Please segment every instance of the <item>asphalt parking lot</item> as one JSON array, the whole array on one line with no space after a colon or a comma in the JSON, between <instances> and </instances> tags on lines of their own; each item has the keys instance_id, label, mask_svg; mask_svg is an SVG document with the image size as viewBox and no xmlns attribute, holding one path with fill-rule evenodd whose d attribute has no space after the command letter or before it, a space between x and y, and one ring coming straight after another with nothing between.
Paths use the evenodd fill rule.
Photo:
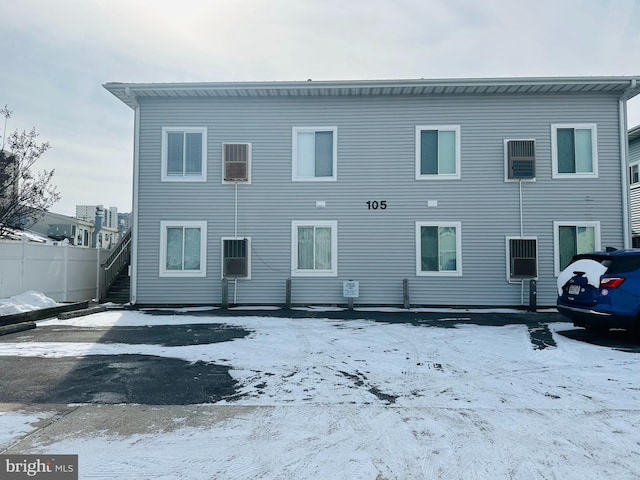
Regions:
<instances>
[{"instance_id":1,"label":"asphalt parking lot","mask_svg":"<svg viewBox=\"0 0 640 480\"><path fill-rule=\"evenodd\" d=\"M213 403L223 400L232 401L238 395L236 383L229 374L230 367L207 362L190 362L179 359L140 354L120 355L92 355L56 358L0 356L0 403L37 404L69 404L80 403L111 404L130 403L152 405L183 405ZM86 328L62 325L37 327L36 329L0 336L0 343L49 343L64 342L94 344L162 345L169 347L204 345L229 341L249 335L250 331L223 324L195 324L144 326L140 327L120 326L105 328ZM194 317L212 315L227 317L252 315L259 316L278 316L292 318L323 318L345 320L366 318L372 322L393 323L405 323L426 328L454 328L461 323L489 326L526 324L533 349L544 349L556 345L548 325L555 322L566 322L557 312L522 313L514 314L456 312L452 313L402 313L343 311L338 312L271 311L216 310L212 311L198 311L180 314ZM557 332L573 340L640 354L640 341L625 332L615 331L595 336L578 327ZM173 310L146 310L147 315L174 315Z\"/></svg>"}]
</instances>

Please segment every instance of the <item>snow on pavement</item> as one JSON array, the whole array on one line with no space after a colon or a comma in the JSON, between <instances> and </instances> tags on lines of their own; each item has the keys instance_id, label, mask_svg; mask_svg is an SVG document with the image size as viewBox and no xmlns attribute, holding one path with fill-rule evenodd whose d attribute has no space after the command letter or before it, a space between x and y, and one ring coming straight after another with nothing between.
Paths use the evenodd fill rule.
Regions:
<instances>
[{"instance_id":1,"label":"snow on pavement","mask_svg":"<svg viewBox=\"0 0 640 480\"><path fill-rule=\"evenodd\" d=\"M109 311L75 319L42 321L38 325L73 325L89 328L143 325L213 323L245 328L252 332L248 337L223 343L190 346L60 343L0 343L0 355L52 357L90 355L146 354L227 365L240 386L240 398L192 408L201 416L216 409L238 407L224 420L124 436L119 432L101 431L79 435L62 435L32 447L33 452L79 453L81 478L110 478L104 469L118 459L115 478L182 478L186 479L235 478L351 478L358 479L481 478L613 478L640 478L640 358L635 354L573 341L554 332L573 328L568 323L550 324L558 347L533 350L525 325L492 327L464 324L452 329L380 323L364 320L292 319L266 317L152 316L139 312ZM0 438L0 453L32 423L32 414L0 414L0 430L17 432Z\"/></svg>"}]
</instances>

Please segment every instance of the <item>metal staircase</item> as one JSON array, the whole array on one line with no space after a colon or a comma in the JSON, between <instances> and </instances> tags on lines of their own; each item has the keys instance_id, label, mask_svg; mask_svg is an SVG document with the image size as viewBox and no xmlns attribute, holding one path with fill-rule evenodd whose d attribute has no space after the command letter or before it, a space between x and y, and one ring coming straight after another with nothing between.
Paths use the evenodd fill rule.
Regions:
<instances>
[{"instance_id":1,"label":"metal staircase","mask_svg":"<svg viewBox=\"0 0 640 480\"><path fill-rule=\"evenodd\" d=\"M131 228L122 237L107 259L101 263L100 278L99 299L100 303L107 302L122 304L130 302L130 279L128 270L131 260Z\"/></svg>"}]
</instances>

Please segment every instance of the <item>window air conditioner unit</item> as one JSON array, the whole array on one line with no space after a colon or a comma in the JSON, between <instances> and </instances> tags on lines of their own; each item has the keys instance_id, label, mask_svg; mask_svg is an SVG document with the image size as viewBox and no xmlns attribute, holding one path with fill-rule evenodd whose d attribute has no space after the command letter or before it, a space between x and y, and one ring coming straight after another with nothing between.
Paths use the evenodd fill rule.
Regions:
<instances>
[{"instance_id":1,"label":"window air conditioner unit","mask_svg":"<svg viewBox=\"0 0 640 480\"><path fill-rule=\"evenodd\" d=\"M535 140L509 140L506 142L507 146L508 179L531 179L535 178Z\"/></svg>"},{"instance_id":2,"label":"window air conditioner unit","mask_svg":"<svg viewBox=\"0 0 640 480\"><path fill-rule=\"evenodd\" d=\"M225 181L242 182L248 182L248 177L249 149L250 145L245 143L243 144L237 144L225 143L223 144L224 178Z\"/></svg>"},{"instance_id":3,"label":"window air conditioner unit","mask_svg":"<svg viewBox=\"0 0 640 480\"><path fill-rule=\"evenodd\" d=\"M247 277L248 273L247 262L247 258L246 257L242 258L225 258L224 265L224 276L228 278L236 278Z\"/></svg>"},{"instance_id":4,"label":"window air conditioner unit","mask_svg":"<svg viewBox=\"0 0 640 480\"><path fill-rule=\"evenodd\" d=\"M511 276L513 278L535 278L537 275L537 259L534 257L512 257Z\"/></svg>"},{"instance_id":5,"label":"window air conditioner unit","mask_svg":"<svg viewBox=\"0 0 640 480\"><path fill-rule=\"evenodd\" d=\"M510 268L510 279L527 279L537 277L537 239L533 238L513 238L509 240Z\"/></svg>"},{"instance_id":6,"label":"window air conditioner unit","mask_svg":"<svg viewBox=\"0 0 640 480\"><path fill-rule=\"evenodd\" d=\"M244 278L248 277L248 239L225 239L223 245L223 276L227 278Z\"/></svg>"}]
</instances>

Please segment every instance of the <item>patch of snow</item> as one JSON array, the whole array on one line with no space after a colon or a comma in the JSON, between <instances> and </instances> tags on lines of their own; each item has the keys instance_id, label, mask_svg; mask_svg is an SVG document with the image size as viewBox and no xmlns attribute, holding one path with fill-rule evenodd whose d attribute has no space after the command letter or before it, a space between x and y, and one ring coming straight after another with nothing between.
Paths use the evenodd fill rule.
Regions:
<instances>
[{"instance_id":1,"label":"patch of snow","mask_svg":"<svg viewBox=\"0 0 640 480\"><path fill-rule=\"evenodd\" d=\"M41 293L33 291L28 291L21 294L13 296L8 298L0 299L0 315L7 315L35 310L43 308L53 307L59 304L54 300Z\"/></svg>"},{"instance_id":2,"label":"patch of snow","mask_svg":"<svg viewBox=\"0 0 640 480\"><path fill-rule=\"evenodd\" d=\"M33 424L53 415L52 413L47 412L27 413L22 411L12 412L4 412L0 411L0 452L7 448L19 438L30 433L34 429Z\"/></svg>"},{"instance_id":3,"label":"patch of snow","mask_svg":"<svg viewBox=\"0 0 640 480\"><path fill-rule=\"evenodd\" d=\"M310 305L312 306L300 307L293 307L292 310L305 311L331 312L339 312L347 310L343 307L331 306L316 306Z\"/></svg>"},{"instance_id":4,"label":"patch of snow","mask_svg":"<svg viewBox=\"0 0 640 480\"><path fill-rule=\"evenodd\" d=\"M97 355L143 354L225 365L238 384L240 397L212 404L183 406L113 406L119 424L141 428L128 433L105 429L105 423L91 414L108 406L79 405L72 431L64 428L64 419L54 423L47 436L34 435L20 444L24 453L62 452L79 454L81 478L163 478L205 480L212 478L325 478L382 479L445 478L468 479L523 478L640 479L640 392L637 373L640 368L640 355L577 341L559 334L574 327L568 322L548 324L557 347L535 350L526 325L481 326L461 322L452 329L365 320L303 319L249 316L230 317L170 315L155 316L137 311L108 311L62 321L55 319L38 322L38 327L60 325L104 328L109 326L215 324L239 327L251 332L248 336L228 342L182 346L45 342L0 342L0 355L46 358ZM23 413L0 415L0 447L22 440L35 418ZM173 418L172 422L159 423L158 416Z\"/></svg>"},{"instance_id":5,"label":"patch of snow","mask_svg":"<svg viewBox=\"0 0 640 480\"><path fill-rule=\"evenodd\" d=\"M607 267L594 260L588 259L580 259L573 263L572 263L560 273L557 280L558 294L562 295L562 287L574 276L576 271L583 272L589 284L597 288L599 287L600 277L606 272Z\"/></svg>"}]
</instances>

